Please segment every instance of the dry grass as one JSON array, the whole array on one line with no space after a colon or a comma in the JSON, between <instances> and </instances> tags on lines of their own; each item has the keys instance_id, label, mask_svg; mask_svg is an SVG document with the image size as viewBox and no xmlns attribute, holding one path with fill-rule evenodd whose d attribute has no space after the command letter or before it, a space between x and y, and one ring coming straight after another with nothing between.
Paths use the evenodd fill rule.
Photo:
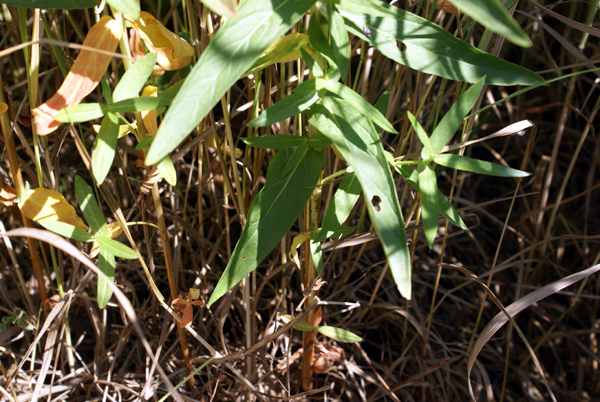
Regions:
<instances>
[{"instance_id":1,"label":"dry grass","mask_svg":"<svg viewBox=\"0 0 600 402\"><path fill-rule=\"evenodd\" d=\"M333 361L319 361L329 372L316 375L312 391L300 389L301 332L286 328L276 338L270 335L284 326L277 313L298 314L304 294L300 272L288 260L283 244L244 283L209 309L196 309L192 327L199 336L223 355L195 374L196 391L190 392L184 385L177 388L181 400L220 400L468 401L467 361L483 328L500 310L468 271L480 278L504 306L545 285L599 263L599 136L597 73L585 73L541 87L491 108L474 120L472 139L484 136L528 118L536 127L522 136L509 135L467 147L466 154L509 165L535 173L523 182L445 170L441 174L439 183L471 228L467 233L444 225L431 251L414 219L418 200L401 179L397 184L413 253L413 301L402 300L392 280L378 241L372 236L357 237L353 243L332 243L325 254L324 285L319 291L325 323L358 333L365 342L354 344L323 343ZM95 277L73 254L56 251L56 266L67 294L50 313L40 313L38 290L25 237L13 237L0 252L0 310L9 316L17 306L36 320L36 332L12 326L0 335L1 400L31 400L34 396L49 400L157 400L186 377L175 322L152 294L138 261L117 263L116 285L131 304L131 312L115 299L102 311L95 304ZM497 332L482 350L471 375L477 400L544 401L552 398L544 385L546 379L557 400L600 400L599 275L594 275L526 309L514 319L538 357L543 373L536 370L526 346L511 325ZM207 301L224 268L242 229L225 182L231 174L232 164L206 142L196 141L173 157L178 174L178 186L159 185L181 292L193 287L202 289L201 299ZM388 117L401 134L384 138L386 148L400 152L408 127L406 111L418 111L424 127L431 132L431 110L446 113L460 87L451 81L441 90L442 79L408 71L375 53L367 56L357 90L373 103L385 88L395 87ZM581 31L525 4L519 7L541 17L556 33L517 12L516 16L535 44L526 51L504 42L499 54L550 79L598 65L598 38L590 35L581 51L591 62L586 64L572 50L583 41ZM64 126L55 134L33 144L30 129L20 123L14 134L25 180L37 184L36 165L27 147L39 148L44 186L58 190L75 206L73 183L76 174L92 181L75 147L72 133L80 133L90 151L93 140L91 125ZM129 222L156 222L153 201L138 190L146 172L136 167L135 142L127 138L119 141L120 152L107 183ZM153 227L130 227L162 294L169 294L160 234ZM27 115L27 75L21 50L0 58L3 79L14 106ZM242 80L230 92L233 137L245 136L248 111L234 112L252 99L251 82ZM44 45L40 62L39 95L42 101L51 96L63 79L49 46ZM246 207L259 190L271 152L256 152L245 173L247 184ZM47 13L55 38L80 43L64 12ZM49 295L57 295L52 249L44 242L39 243ZM553 11L584 23L591 4L559 1ZM4 7L0 41L6 50L22 42ZM195 368L212 354L193 334L187 336ZM361 200L350 219L360 235L372 230ZM21 226L17 208L3 208L0 216L7 231ZM515 92L517 88L487 87L482 106ZM72 21L85 33L93 17L92 12L72 11ZM186 25L179 5L164 23L177 31ZM453 14L437 14L437 23L453 31L457 28ZM328 152L325 176L343 166L332 152ZM115 58L108 77L114 87L121 64ZM279 70L268 72L277 102ZM8 184L12 173L4 157L0 168ZM68 63L78 51L58 46ZM494 53L499 41L495 35L483 49ZM336 184L323 188L323 201L330 199ZM418 151L416 142L407 143L402 155ZM180 78L172 74L158 80L164 86ZM249 354L238 353L268 337ZM288 247L299 226L285 237ZM481 32L476 27L473 44L478 45ZM294 65L288 64L285 75L292 78ZM222 116L220 108L213 113L217 122ZM88 99L102 99L99 90ZM142 2L148 11L157 5ZM114 221L107 206L104 214Z\"/></svg>"}]
</instances>

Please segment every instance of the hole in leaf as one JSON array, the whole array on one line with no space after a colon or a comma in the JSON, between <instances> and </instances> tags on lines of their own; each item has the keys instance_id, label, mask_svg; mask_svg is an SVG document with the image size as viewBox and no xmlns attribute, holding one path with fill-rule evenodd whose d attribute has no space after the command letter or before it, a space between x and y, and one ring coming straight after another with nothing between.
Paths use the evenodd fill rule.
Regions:
<instances>
[{"instance_id":1,"label":"hole in leaf","mask_svg":"<svg viewBox=\"0 0 600 402\"><path fill-rule=\"evenodd\" d=\"M399 43L399 48L401 52L405 52L407 49L407 47L405 43L401 41Z\"/></svg>"},{"instance_id":2,"label":"hole in leaf","mask_svg":"<svg viewBox=\"0 0 600 402\"><path fill-rule=\"evenodd\" d=\"M371 200L371 202L375 210L379 212L381 209L380 205L381 201L381 199L379 196L375 195L374 195Z\"/></svg>"}]
</instances>

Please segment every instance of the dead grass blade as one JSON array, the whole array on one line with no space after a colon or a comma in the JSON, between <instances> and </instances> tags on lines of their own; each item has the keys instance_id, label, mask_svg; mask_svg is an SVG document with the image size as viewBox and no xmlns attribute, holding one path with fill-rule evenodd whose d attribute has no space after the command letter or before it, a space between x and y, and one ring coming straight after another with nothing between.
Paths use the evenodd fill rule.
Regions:
<instances>
[{"instance_id":1,"label":"dead grass blade","mask_svg":"<svg viewBox=\"0 0 600 402\"><path fill-rule=\"evenodd\" d=\"M600 271L600 263L582 271L568 276L545 286L525 296L508 306L503 312L499 313L486 325L474 346L471 354L469 358L467 371L469 392L474 401L476 400L474 395L470 378L471 371L478 355L490 338L510 320L520 312L528 307L578 281ZM540 374L544 374L539 366ZM535 362L538 360L533 357Z\"/></svg>"}]
</instances>

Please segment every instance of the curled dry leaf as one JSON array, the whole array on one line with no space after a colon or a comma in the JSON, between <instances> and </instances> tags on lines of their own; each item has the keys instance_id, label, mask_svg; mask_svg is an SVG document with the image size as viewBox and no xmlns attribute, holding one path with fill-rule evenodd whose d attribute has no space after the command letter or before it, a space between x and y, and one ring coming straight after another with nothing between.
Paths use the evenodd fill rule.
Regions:
<instances>
[{"instance_id":1,"label":"curled dry leaf","mask_svg":"<svg viewBox=\"0 0 600 402\"><path fill-rule=\"evenodd\" d=\"M200 289L190 288L189 292L180 292L178 297L172 301L171 306L177 313L181 315L181 321L178 325L183 328L191 325L193 317L193 305L201 307L204 306L204 302L196 299L200 296Z\"/></svg>"},{"instance_id":2,"label":"curled dry leaf","mask_svg":"<svg viewBox=\"0 0 600 402\"><path fill-rule=\"evenodd\" d=\"M143 40L149 52L157 52L157 63L163 69L161 70L155 68L154 75L162 75L162 70L173 71L184 67L191 63L191 57L194 53L194 48L177 35L164 27L162 23L156 19L148 12L141 11L139 20L128 19L138 35L131 34L130 39L130 46L135 56L140 58L144 54L140 39Z\"/></svg>"},{"instance_id":3,"label":"curled dry leaf","mask_svg":"<svg viewBox=\"0 0 600 402\"><path fill-rule=\"evenodd\" d=\"M18 205L22 213L33 221L37 221L47 219L53 221L57 221L70 224L87 232L88 228L80 217L76 213L74 207L69 204L59 192L43 188L38 188L31 190L20 199Z\"/></svg>"},{"instance_id":4,"label":"curled dry leaf","mask_svg":"<svg viewBox=\"0 0 600 402\"><path fill-rule=\"evenodd\" d=\"M36 133L40 135L47 135L56 130L61 123L54 119L60 109L77 104L95 89L107 69L112 57L104 52L114 52L121 36L121 30L117 21L108 16L104 16L91 28L84 41L83 46L100 50L100 52L85 49L80 52L63 83L54 96L32 111Z\"/></svg>"},{"instance_id":5,"label":"curled dry leaf","mask_svg":"<svg viewBox=\"0 0 600 402\"><path fill-rule=\"evenodd\" d=\"M16 201L17 195L15 189L8 185L4 183L3 183L0 189L0 203L4 204L6 207L10 207L14 205Z\"/></svg>"},{"instance_id":6,"label":"curled dry leaf","mask_svg":"<svg viewBox=\"0 0 600 402\"><path fill-rule=\"evenodd\" d=\"M314 370L316 374L324 374L330 371L334 368L334 363L339 364L343 363L345 356L343 348L331 345L328 341L323 341L323 342L315 344L314 353L315 357Z\"/></svg>"}]
</instances>

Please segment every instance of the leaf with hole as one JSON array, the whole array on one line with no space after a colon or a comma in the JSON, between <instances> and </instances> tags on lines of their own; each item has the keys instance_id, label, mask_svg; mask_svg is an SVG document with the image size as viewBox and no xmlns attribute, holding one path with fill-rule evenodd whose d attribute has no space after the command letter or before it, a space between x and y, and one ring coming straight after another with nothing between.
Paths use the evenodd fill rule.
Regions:
<instances>
[{"instance_id":1,"label":"leaf with hole","mask_svg":"<svg viewBox=\"0 0 600 402\"><path fill-rule=\"evenodd\" d=\"M411 295L411 269L410 256L404 228L404 221L398 200L395 186L382 145L370 120L354 109L353 105L343 99L335 97L325 97L309 110L310 118L309 123L315 127L323 134L329 137L353 169L360 184L365 197L367 208L374 227L382 243L395 282L402 296L410 300Z\"/></svg>"},{"instance_id":2,"label":"leaf with hole","mask_svg":"<svg viewBox=\"0 0 600 402\"><path fill-rule=\"evenodd\" d=\"M542 82L542 78L527 69L498 58L473 47L433 23L406 11L377 0L334 0L334 3L344 18L349 32L370 43L385 56L412 69L458 81L475 82L486 75L486 84L499 85L532 85ZM365 28L371 31L367 36L364 32ZM398 40L402 42L401 49L397 45Z\"/></svg>"}]
</instances>

